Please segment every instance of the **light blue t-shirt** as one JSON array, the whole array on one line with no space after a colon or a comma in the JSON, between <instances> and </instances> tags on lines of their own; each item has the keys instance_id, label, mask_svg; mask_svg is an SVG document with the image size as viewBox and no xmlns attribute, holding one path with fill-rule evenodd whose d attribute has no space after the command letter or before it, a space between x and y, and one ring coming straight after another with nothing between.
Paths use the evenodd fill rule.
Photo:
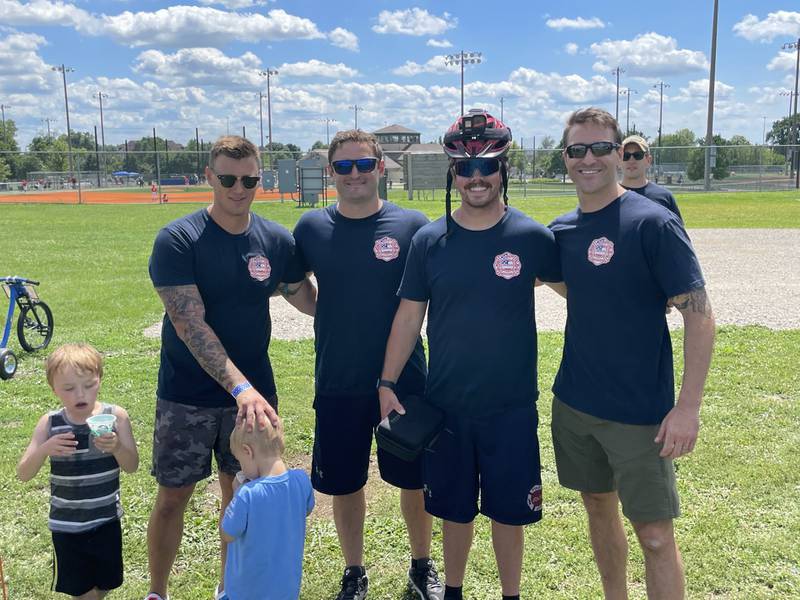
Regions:
<instances>
[{"instance_id":1,"label":"light blue t-shirt","mask_svg":"<svg viewBox=\"0 0 800 600\"><path fill-rule=\"evenodd\" d=\"M260 478L242 485L226 509L222 524L223 532L236 539L228 544L225 578L225 590L230 600L297 600L300 592L306 522L306 516L314 508L314 494L308 477L304 470L292 469L280 475Z\"/></svg>"}]
</instances>

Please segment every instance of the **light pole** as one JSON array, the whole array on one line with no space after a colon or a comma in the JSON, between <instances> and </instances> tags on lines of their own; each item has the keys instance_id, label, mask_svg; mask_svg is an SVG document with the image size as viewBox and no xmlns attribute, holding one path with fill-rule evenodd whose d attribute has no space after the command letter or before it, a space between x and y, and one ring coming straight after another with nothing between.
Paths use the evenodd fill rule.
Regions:
<instances>
[{"instance_id":1,"label":"light pole","mask_svg":"<svg viewBox=\"0 0 800 600\"><path fill-rule=\"evenodd\" d=\"M47 133L48 139L51 139L51 132L50 123L56 121L56 119L51 118L47 117L49 118L43 118L40 120L42 123L46 123L47 129Z\"/></svg>"},{"instance_id":2,"label":"light pole","mask_svg":"<svg viewBox=\"0 0 800 600\"><path fill-rule=\"evenodd\" d=\"M461 111L460 115L464 115L464 64L480 64L482 61L482 53L470 52L466 52L462 50L457 54L445 56L445 64L449 66L460 65L461 82L460 86L461 94Z\"/></svg>"},{"instance_id":3,"label":"light pole","mask_svg":"<svg viewBox=\"0 0 800 600\"><path fill-rule=\"evenodd\" d=\"M69 112L68 97L66 79L66 72L75 72L75 69L67 67L63 64L59 66L52 66L51 70L61 72L63 81L66 117L69 169L70 177L72 177L74 171L73 164L71 140L71 132L69 118Z\"/></svg>"},{"instance_id":4,"label":"light pole","mask_svg":"<svg viewBox=\"0 0 800 600\"><path fill-rule=\"evenodd\" d=\"M798 106L798 79L800 75L800 37L795 42L782 44L782 49L788 49L795 48L797 51L794 93L794 108L793 112L794 118L792 122L792 128L794 132L794 156L792 165L795 170L795 184L797 189L800 189L800 148L798 148L798 139L800 136L800 123L797 122Z\"/></svg>"},{"instance_id":5,"label":"light pole","mask_svg":"<svg viewBox=\"0 0 800 600\"><path fill-rule=\"evenodd\" d=\"M264 146L263 123L263 98L266 96L260 91L258 92L259 100L259 111L260 133L260 151L263 152Z\"/></svg>"},{"instance_id":6,"label":"light pole","mask_svg":"<svg viewBox=\"0 0 800 600\"><path fill-rule=\"evenodd\" d=\"M100 116L101 138L101 146L103 150L103 167L105 167L105 152L104 129L103 102L103 98L108 98L108 95L102 92L103 91L98 91L97 95L99 100ZM106 169L102 168L104 177L105 175L104 170ZM100 169L100 165L98 161L98 169Z\"/></svg>"},{"instance_id":7,"label":"light pole","mask_svg":"<svg viewBox=\"0 0 800 600\"><path fill-rule=\"evenodd\" d=\"M626 123L626 136L630 134L630 94L638 94L637 90L632 89L628 87L618 93L627 96Z\"/></svg>"},{"instance_id":8,"label":"light pole","mask_svg":"<svg viewBox=\"0 0 800 600\"><path fill-rule=\"evenodd\" d=\"M354 129L358 130L358 112L364 110L363 106L359 106L356 104L353 105L348 107L350 109L354 111Z\"/></svg>"},{"instance_id":9,"label":"light pole","mask_svg":"<svg viewBox=\"0 0 800 600\"><path fill-rule=\"evenodd\" d=\"M619 123L619 104L620 86L619 84L620 74L626 71L619 66L617 66L612 72L616 77L616 95L615 116L615 120Z\"/></svg>"},{"instance_id":10,"label":"light pole","mask_svg":"<svg viewBox=\"0 0 800 600\"><path fill-rule=\"evenodd\" d=\"M269 153L268 157L270 170L271 170L272 154L272 138L271 115L271 103L270 80L272 75L278 75L278 70L268 68L259 72L260 75L267 78L267 100L268 104L267 108L268 118L268 145Z\"/></svg>"},{"instance_id":11,"label":"light pole","mask_svg":"<svg viewBox=\"0 0 800 600\"><path fill-rule=\"evenodd\" d=\"M713 122L715 79L716 53L717 39L718 7L718 0L714 0L712 27L712 35L711 56L709 80L708 107L707 126L705 142L706 143L704 173L704 189L709 192L711 185L711 179L713 135Z\"/></svg>"},{"instance_id":12,"label":"light pole","mask_svg":"<svg viewBox=\"0 0 800 600\"><path fill-rule=\"evenodd\" d=\"M2 115L2 125L3 137L2 141L5 142L6 140L6 133L5 116L4 112L6 108L11 108L11 106L2 104L0 104L0 112Z\"/></svg>"},{"instance_id":13,"label":"light pole","mask_svg":"<svg viewBox=\"0 0 800 600\"><path fill-rule=\"evenodd\" d=\"M501 107L500 116L500 121L504 123L504 97L500 97L500 109Z\"/></svg>"},{"instance_id":14,"label":"light pole","mask_svg":"<svg viewBox=\"0 0 800 600\"><path fill-rule=\"evenodd\" d=\"M659 88L660 92L659 109L658 141L658 146L661 147L662 126L663 108L663 89L671 87L671 85L659 80L659 83L653 85L653 88Z\"/></svg>"},{"instance_id":15,"label":"light pole","mask_svg":"<svg viewBox=\"0 0 800 600\"><path fill-rule=\"evenodd\" d=\"M334 119L326 117L320 120L326 123L326 146L330 146L329 125L331 123L337 123L336 119Z\"/></svg>"}]
</instances>

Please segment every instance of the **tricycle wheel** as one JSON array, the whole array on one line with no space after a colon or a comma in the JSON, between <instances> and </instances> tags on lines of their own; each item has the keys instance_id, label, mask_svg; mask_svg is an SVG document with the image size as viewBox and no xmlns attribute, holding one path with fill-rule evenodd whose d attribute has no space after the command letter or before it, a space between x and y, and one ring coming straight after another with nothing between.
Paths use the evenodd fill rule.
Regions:
<instances>
[{"instance_id":1,"label":"tricycle wheel","mask_svg":"<svg viewBox=\"0 0 800 600\"><path fill-rule=\"evenodd\" d=\"M14 376L17 369L17 359L14 353L9 348L0 349L0 379L7 380Z\"/></svg>"}]
</instances>

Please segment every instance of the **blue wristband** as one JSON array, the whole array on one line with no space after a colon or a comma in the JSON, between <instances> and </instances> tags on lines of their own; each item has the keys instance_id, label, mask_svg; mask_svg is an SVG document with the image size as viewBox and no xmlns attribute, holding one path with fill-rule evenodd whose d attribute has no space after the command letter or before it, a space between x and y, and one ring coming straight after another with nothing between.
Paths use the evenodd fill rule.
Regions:
<instances>
[{"instance_id":1,"label":"blue wristband","mask_svg":"<svg viewBox=\"0 0 800 600\"><path fill-rule=\"evenodd\" d=\"M253 387L248 381L243 382L237 385L231 390L231 394L235 400L242 392L243 392Z\"/></svg>"}]
</instances>

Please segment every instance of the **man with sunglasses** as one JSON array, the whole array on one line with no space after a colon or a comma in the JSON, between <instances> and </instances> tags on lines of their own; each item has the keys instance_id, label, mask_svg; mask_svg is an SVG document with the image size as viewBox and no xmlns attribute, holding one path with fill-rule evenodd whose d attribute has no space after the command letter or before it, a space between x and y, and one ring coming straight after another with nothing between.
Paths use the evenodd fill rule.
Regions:
<instances>
[{"instance_id":1,"label":"man with sunglasses","mask_svg":"<svg viewBox=\"0 0 800 600\"><path fill-rule=\"evenodd\" d=\"M405 411L393 388L403 364L412 351L427 309L430 370L425 399L445 412L445 426L435 443L424 452L425 505L428 512L443 519L443 542L447 600L460 600L476 515L480 512L492 521L492 539L504 599L519 598L525 526L542 519L542 494L537 427L537 338L534 314L534 281L561 281L558 253L551 231L507 204L507 154L511 144L511 131L500 120L481 110L474 110L458 119L445 135L444 148L451 161L447 176L446 216L422 228L413 239L399 293L401 299L388 343L380 387L382 414ZM460 192L461 204L451 215L449 192L451 184Z\"/></svg>"},{"instance_id":2,"label":"man with sunglasses","mask_svg":"<svg viewBox=\"0 0 800 600\"><path fill-rule=\"evenodd\" d=\"M401 208L378 197L378 182L384 171L381 149L373 135L359 130L337 132L328 149L329 171L337 190L338 204L303 214L294 231L299 257L306 271L314 271L319 291L315 317L316 389L314 404L316 420L311 482L317 491L333 496L334 519L346 568L337 600L360 600L366 596L368 581L364 567L363 534L366 509L365 493L373 431L381 418L376 387L394 313L399 301L396 294L413 234L429 221L422 213ZM421 461L405 462L378 448L378 465L382 479L400 489L401 508L408 530L412 560L408 575L414 598L441 600L442 587L430 556L432 518L423 509ZM397 385L401 397L423 395L427 367L420 337L416 338L412 356L403 366Z\"/></svg>"},{"instance_id":3,"label":"man with sunglasses","mask_svg":"<svg viewBox=\"0 0 800 600\"><path fill-rule=\"evenodd\" d=\"M660 204L671 211L682 221L682 217L678 208L675 198L669 190L647 179L647 171L654 161L650 151L649 146L645 139L637 135L631 135L622 141L623 157L623 164L622 168L623 178L621 184L624 187Z\"/></svg>"},{"instance_id":4,"label":"man with sunglasses","mask_svg":"<svg viewBox=\"0 0 800 600\"><path fill-rule=\"evenodd\" d=\"M214 142L205 173L214 193L211 205L172 222L157 234L149 266L150 276L166 310L162 330L161 360L158 381L152 472L159 485L148 528L150 591L146 600L166 600L168 577L181 542L184 512L197 482L211 475L211 453L216 457L221 494L221 516L232 497L232 482L240 466L229 448L229 435L235 426L266 428L267 419L276 424L277 394L268 352L271 329L268 298L278 289L303 311L313 314L314 290L296 261L293 238L286 229L249 211L260 179L259 151L250 141L238 136L225 136ZM227 544L221 543L221 558L223 574ZM217 598L224 598L223 583L217 587Z\"/></svg>"},{"instance_id":5,"label":"man with sunglasses","mask_svg":"<svg viewBox=\"0 0 800 600\"><path fill-rule=\"evenodd\" d=\"M562 361L553 386L552 435L560 484L580 492L588 515L590 536L606 599L627 599L626 579L627 541L618 506L632 525L644 555L648 597L663 599L684 599L684 572L674 535L673 519L680 515L673 460L692 452L698 436L700 403L713 349L714 321L699 263L680 219L664 207L618 185L617 172L623 163L622 137L616 120L603 109L591 108L575 111L568 119L562 142L565 164L578 194L579 208L554 220L550 226L559 245L568 312ZM663 307L673 306L682 314L684 326L684 358L683 381L675 403L671 339Z\"/></svg>"}]
</instances>

